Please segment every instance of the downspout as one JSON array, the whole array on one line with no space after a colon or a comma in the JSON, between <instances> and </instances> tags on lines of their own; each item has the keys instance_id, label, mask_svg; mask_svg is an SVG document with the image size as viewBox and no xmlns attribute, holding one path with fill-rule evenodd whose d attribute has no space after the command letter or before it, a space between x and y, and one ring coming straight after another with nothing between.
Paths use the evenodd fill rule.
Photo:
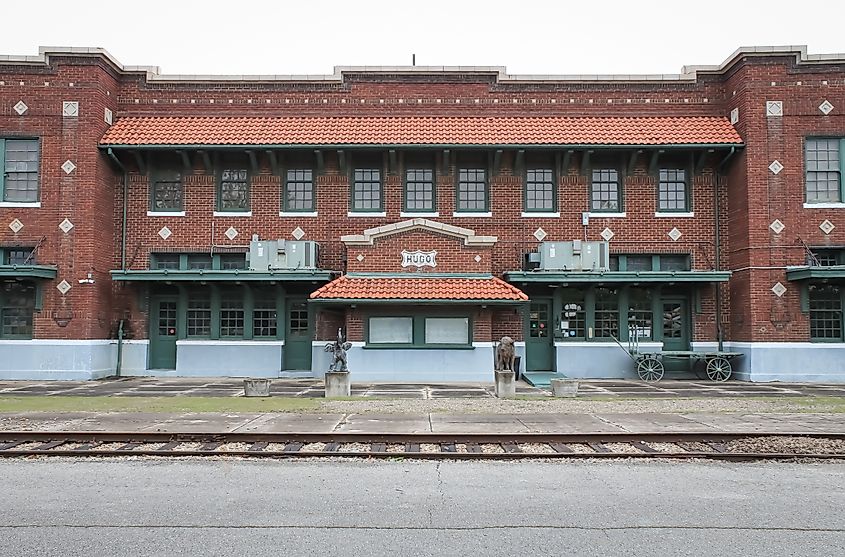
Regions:
<instances>
[{"instance_id":1,"label":"downspout","mask_svg":"<svg viewBox=\"0 0 845 557\"><path fill-rule=\"evenodd\" d=\"M122 219L121 244L121 270L126 271L126 252L127 230L128 200L128 173L126 169L113 152L112 148L108 148L107 153L109 157L122 172L123 176L122 181L123 196ZM117 357L115 375L120 378L122 367L122 352L124 333L124 320L120 320L117 334L118 338Z\"/></svg>"},{"instance_id":2,"label":"downspout","mask_svg":"<svg viewBox=\"0 0 845 557\"><path fill-rule=\"evenodd\" d=\"M720 263L721 245L720 216L720 208L718 192L719 177L728 161L732 158L736 151L736 147L732 147L730 151L723 159L718 166L714 175L714 243L715 271L719 271L721 267ZM722 323L722 311L721 304L722 300L721 283L716 282L716 323L718 351L723 351L724 347L724 337Z\"/></svg>"}]
</instances>

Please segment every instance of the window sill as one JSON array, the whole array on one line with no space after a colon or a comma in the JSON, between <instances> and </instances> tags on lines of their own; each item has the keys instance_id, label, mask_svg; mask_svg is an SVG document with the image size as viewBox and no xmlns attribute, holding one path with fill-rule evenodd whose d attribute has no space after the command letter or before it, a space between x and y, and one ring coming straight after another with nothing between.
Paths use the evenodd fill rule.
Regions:
<instances>
[{"instance_id":1,"label":"window sill","mask_svg":"<svg viewBox=\"0 0 845 557\"><path fill-rule=\"evenodd\" d=\"M625 212L589 212L588 215L591 218L625 218L628 214Z\"/></svg>"},{"instance_id":2,"label":"window sill","mask_svg":"<svg viewBox=\"0 0 845 557\"><path fill-rule=\"evenodd\" d=\"M400 212L400 217L439 217L439 212Z\"/></svg>"},{"instance_id":3,"label":"window sill","mask_svg":"<svg viewBox=\"0 0 845 557\"><path fill-rule=\"evenodd\" d=\"M147 211L147 217L186 217L186 211Z\"/></svg>"},{"instance_id":4,"label":"window sill","mask_svg":"<svg viewBox=\"0 0 845 557\"><path fill-rule=\"evenodd\" d=\"M353 211L349 211L347 214L348 217L362 217L381 218L386 217L386 212L375 212Z\"/></svg>"},{"instance_id":5,"label":"window sill","mask_svg":"<svg viewBox=\"0 0 845 557\"><path fill-rule=\"evenodd\" d=\"M252 217L252 211L214 211L213 214L214 217Z\"/></svg>"},{"instance_id":6,"label":"window sill","mask_svg":"<svg viewBox=\"0 0 845 557\"><path fill-rule=\"evenodd\" d=\"M560 212L522 212L520 217L527 218L560 218Z\"/></svg>"},{"instance_id":7,"label":"window sill","mask_svg":"<svg viewBox=\"0 0 845 557\"><path fill-rule=\"evenodd\" d=\"M430 350L434 349L463 350L473 350L475 347L471 345L459 344L424 345L392 344L365 344L362 348L366 350L368 349L372 350L377 349L381 350L385 349L392 350L398 349L411 350Z\"/></svg>"},{"instance_id":8,"label":"window sill","mask_svg":"<svg viewBox=\"0 0 845 557\"><path fill-rule=\"evenodd\" d=\"M453 212L453 217L468 218L488 218L492 217L492 212Z\"/></svg>"},{"instance_id":9,"label":"window sill","mask_svg":"<svg viewBox=\"0 0 845 557\"><path fill-rule=\"evenodd\" d=\"M41 208L41 202L15 202L5 201L0 203L0 207L5 208Z\"/></svg>"},{"instance_id":10,"label":"window sill","mask_svg":"<svg viewBox=\"0 0 845 557\"><path fill-rule=\"evenodd\" d=\"M317 217L318 215L317 211L312 212L308 212L304 211L303 212L289 211L283 211L279 212L279 217Z\"/></svg>"},{"instance_id":11,"label":"window sill","mask_svg":"<svg viewBox=\"0 0 845 557\"><path fill-rule=\"evenodd\" d=\"M694 217L694 212L655 212L654 216L660 218L690 218Z\"/></svg>"},{"instance_id":12,"label":"window sill","mask_svg":"<svg viewBox=\"0 0 845 557\"><path fill-rule=\"evenodd\" d=\"M829 209L833 208L840 209L845 208L845 203L841 202L835 202L813 203L809 203L805 202L803 205L804 208L813 209Z\"/></svg>"}]
</instances>

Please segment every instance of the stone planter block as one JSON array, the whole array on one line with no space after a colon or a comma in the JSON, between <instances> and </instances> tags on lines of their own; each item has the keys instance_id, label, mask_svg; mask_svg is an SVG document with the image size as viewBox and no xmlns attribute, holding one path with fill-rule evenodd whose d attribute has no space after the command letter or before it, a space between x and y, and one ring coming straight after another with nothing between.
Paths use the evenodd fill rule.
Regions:
<instances>
[{"instance_id":1,"label":"stone planter block","mask_svg":"<svg viewBox=\"0 0 845 557\"><path fill-rule=\"evenodd\" d=\"M271 383L270 379L254 378L256 379L244 379L244 397L270 397L270 387Z\"/></svg>"},{"instance_id":2,"label":"stone planter block","mask_svg":"<svg viewBox=\"0 0 845 557\"><path fill-rule=\"evenodd\" d=\"M514 398L516 394L515 387L515 372L511 371L495 371L495 394L497 398Z\"/></svg>"},{"instance_id":3,"label":"stone planter block","mask_svg":"<svg viewBox=\"0 0 845 557\"><path fill-rule=\"evenodd\" d=\"M325 397L330 398L347 397L351 396L351 389L350 372L327 372L325 375Z\"/></svg>"},{"instance_id":4,"label":"stone planter block","mask_svg":"<svg viewBox=\"0 0 845 557\"><path fill-rule=\"evenodd\" d=\"M552 379L550 382L553 396L558 397L574 397L577 395L578 385L578 381L570 379Z\"/></svg>"}]
</instances>

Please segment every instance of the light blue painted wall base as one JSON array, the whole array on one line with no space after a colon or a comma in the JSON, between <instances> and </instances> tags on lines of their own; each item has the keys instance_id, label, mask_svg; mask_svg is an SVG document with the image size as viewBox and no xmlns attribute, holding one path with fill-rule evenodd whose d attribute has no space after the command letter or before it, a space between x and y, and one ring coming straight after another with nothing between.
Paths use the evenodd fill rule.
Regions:
<instances>
[{"instance_id":1,"label":"light blue painted wall base","mask_svg":"<svg viewBox=\"0 0 845 557\"><path fill-rule=\"evenodd\" d=\"M103 378L114 374L117 354L116 343L106 340L39 340L0 340L0 379L49 380L87 380Z\"/></svg>"},{"instance_id":2,"label":"light blue painted wall base","mask_svg":"<svg viewBox=\"0 0 845 557\"><path fill-rule=\"evenodd\" d=\"M845 343L769 343L725 342L725 350L743 353L743 357L735 360L734 374L737 379L758 382L782 381L791 382L845 383Z\"/></svg>"}]
</instances>

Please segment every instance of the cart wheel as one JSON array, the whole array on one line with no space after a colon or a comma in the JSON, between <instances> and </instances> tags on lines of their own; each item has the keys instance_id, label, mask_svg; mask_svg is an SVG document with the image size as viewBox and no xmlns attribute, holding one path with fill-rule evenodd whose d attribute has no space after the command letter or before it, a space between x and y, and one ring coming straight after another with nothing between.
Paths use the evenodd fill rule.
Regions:
<instances>
[{"instance_id":1,"label":"cart wheel","mask_svg":"<svg viewBox=\"0 0 845 557\"><path fill-rule=\"evenodd\" d=\"M708 360L706 370L708 378L713 381L723 382L729 379L732 373L732 366L727 358L721 356L717 356Z\"/></svg>"},{"instance_id":2,"label":"cart wheel","mask_svg":"<svg viewBox=\"0 0 845 557\"><path fill-rule=\"evenodd\" d=\"M693 371L698 379L702 380L707 377L705 367L706 369L706 362L701 359L696 359L692 365Z\"/></svg>"},{"instance_id":3,"label":"cart wheel","mask_svg":"<svg viewBox=\"0 0 845 557\"><path fill-rule=\"evenodd\" d=\"M646 356L637 363L637 372L641 380L648 382L656 382L663 378L664 372L664 367L661 361L657 358L653 356Z\"/></svg>"}]
</instances>

